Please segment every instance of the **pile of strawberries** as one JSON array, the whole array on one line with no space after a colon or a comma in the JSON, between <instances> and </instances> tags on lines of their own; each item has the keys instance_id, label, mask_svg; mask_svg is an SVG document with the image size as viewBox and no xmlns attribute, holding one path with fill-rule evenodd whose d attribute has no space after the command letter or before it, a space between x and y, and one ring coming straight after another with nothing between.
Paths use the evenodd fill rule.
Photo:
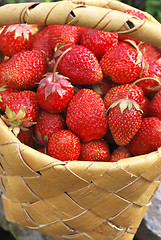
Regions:
<instances>
[{"instance_id":1,"label":"pile of strawberries","mask_svg":"<svg viewBox=\"0 0 161 240\"><path fill-rule=\"evenodd\" d=\"M0 34L0 110L2 119L21 142L55 158L64 161L72 160L93 161L110 161L115 162L122 158L144 154L158 149L161 145L161 53L155 46L124 36L120 34L73 26L54 25L46 26L35 34L32 33L32 25L22 24L15 24L2 27ZM145 15L137 11L125 11L144 20Z\"/></svg>"}]
</instances>

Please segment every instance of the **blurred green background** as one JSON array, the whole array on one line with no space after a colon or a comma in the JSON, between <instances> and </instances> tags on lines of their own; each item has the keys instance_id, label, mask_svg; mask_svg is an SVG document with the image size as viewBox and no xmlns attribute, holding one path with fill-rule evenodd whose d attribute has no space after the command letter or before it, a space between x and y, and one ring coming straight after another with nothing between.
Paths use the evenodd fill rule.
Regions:
<instances>
[{"instance_id":1,"label":"blurred green background","mask_svg":"<svg viewBox=\"0 0 161 240\"><path fill-rule=\"evenodd\" d=\"M147 12L157 19L161 24L161 0L120 0L120 1L125 3L142 10ZM20 2L22 3L26 1L30 1L30 2L33 0L0 0L0 5L2 5L6 3L11 3ZM42 0L39 2L51 2L54 0ZM53 1L57 1L59 0L55 0Z\"/></svg>"}]
</instances>

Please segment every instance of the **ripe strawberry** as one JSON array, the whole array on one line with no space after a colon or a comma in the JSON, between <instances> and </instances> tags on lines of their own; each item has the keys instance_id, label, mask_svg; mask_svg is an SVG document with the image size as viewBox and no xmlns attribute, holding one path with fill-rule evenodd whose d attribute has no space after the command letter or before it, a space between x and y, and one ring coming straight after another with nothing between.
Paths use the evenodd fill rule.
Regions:
<instances>
[{"instance_id":1,"label":"ripe strawberry","mask_svg":"<svg viewBox=\"0 0 161 240\"><path fill-rule=\"evenodd\" d=\"M98 139L100 139L106 134L108 126L107 119L107 114L104 103L99 94L98 94L92 90L88 89L80 89L74 96L70 102L68 106L67 111L66 121L68 128L76 134L83 142L87 142L91 140Z\"/></svg>"},{"instance_id":2,"label":"ripe strawberry","mask_svg":"<svg viewBox=\"0 0 161 240\"><path fill-rule=\"evenodd\" d=\"M67 107L69 103L69 102L73 96L74 92L73 87L69 81L68 82L67 78L61 75L56 72L57 65L60 60L63 56L63 54L67 54L67 52L64 52L59 58L56 63L54 67L53 73L50 74L41 80L36 93L37 99L38 102L41 107L47 111L53 113L60 113L64 111ZM65 50L68 51L68 50L69 49Z\"/></svg>"},{"instance_id":3,"label":"ripe strawberry","mask_svg":"<svg viewBox=\"0 0 161 240\"><path fill-rule=\"evenodd\" d=\"M0 84L2 84L6 85L11 88L20 89L31 89L35 87L42 77L46 72L46 62L44 57L40 54L36 52L32 51L23 51L16 54L10 59L0 64Z\"/></svg>"},{"instance_id":4,"label":"ripe strawberry","mask_svg":"<svg viewBox=\"0 0 161 240\"><path fill-rule=\"evenodd\" d=\"M140 55L137 52L132 46L127 43L123 42L119 42L116 46L110 48L103 56L100 62L101 67L103 72L105 76L110 76L114 82L121 84L128 83L132 81L133 81L139 77L142 67Z\"/></svg>"},{"instance_id":5,"label":"ripe strawberry","mask_svg":"<svg viewBox=\"0 0 161 240\"><path fill-rule=\"evenodd\" d=\"M108 123L112 134L115 141L117 145L127 145L137 132L141 126L142 118L141 110L137 102L131 99L125 98L126 99L121 99L115 102L110 106L108 118Z\"/></svg>"},{"instance_id":6,"label":"ripe strawberry","mask_svg":"<svg viewBox=\"0 0 161 240\"><path fill-rule=\"evenodd\" d=\"M86 143L82 143L81 146L81 150L79 159L83 161L102 161L106 162L109 161L110 157L110 152L109 147L105 140L93 140Z\"/></svg>"},{"instance_id":7,"label":"ripe strawberry","mask_svg":"<svg viewBox=\"0 0 161 240\"><path fill-rule=\"evenodd\" d=\"M160 88L158 80L159 81L161 82L161 67L157 62L153 61L148 61L150 62L146 63L140 76L141 78L145 78L144 80L137 83L136 82L137 86L141 87L143 91L146 96L153 92L157 91L158 89L159 88Z\"/></svg>"},{"instance_id":8,"label":"ripe strawberry","mask_svg":"<svg viewBox=\"0 0 161 240\"><path fill-rule=\"evenodd\" d=\"M83 46L79 45L74 45L74 44L70 46L71 50L69 51L63 56L58 65L58 69L62 75L63 75L69 78L72 84L77 84L84 85L95 84L101 81L103 77L101 68L97 59L95 55L89 50ZM69 46L61 48L63 51L68 48L69 48Z\"/></svg>"},{"instance_id":9,"label":"ripe strawberry","mask_svg":"<svg viewBox=\"0 0 161 240\"><path fill-rule=\"evenodd\" d=\"M141 19L142 20L147 19L147 17L144 13L134 9L135 10L131 9L127 9L129 10L125 10L124 13L126 13L130 15L135 16ZM123 41L129 39L127 40L132 40L136 42L138 45L140 42L140 41L122 34L118 34L118 36L119 40Z\"/></svg>"},{"instance_id":10,"label":"ripe strawberry","mask_svg":"<svg viewBox=\"0 0 161 240\"><path fill-rule=\"evenodd\" d=\"M35 144L34 137L34 128L32 127L27 128L29 129L24 130L20 129L20 131L17 136L17 138L22 142L20 143L24 143L24 144L29 146L33 148L34 148Z\"/></svg>"},{"instance_id":11,"label":"ripe strawberry","mask_svg":"<svg viewBox=\"0 0 161 240\"><path fill-rule=\"evenodd\" d=\"M6 25L0 35L0 47L5 56L12 56L17 53L26 50L30 50L30 49L32 45L32 32L30 28L27 24L12 24L14 25L7 26Z\"/></svg>"},{"instance_id":12,"label":"ripe strawberry","mask_svg":"<svg viewBox=\"0 0 161 240\"><path fill-rule=\"evenodd\" d=\"M150 102L150 101L145 95L141 104L139 104L142 111L142 117L147 117L148 115L148 110Z\"/></svg>"},{"instance_id":13,"label":"ripe strawberry","mask_svg":"<svg viewBox=\"0 0 161 240\"><path fill-rule=\"evenodd\" d=\"M143 53L143 57L146 61L150 62L148 61L157 61L161 56L161 55L160 51L156 47L152 45L147 43L141 42L138 46L140 51Z\"/></svg>"},{"instance_id":14,"label":"ripe strawberry","mask_svg":"<svg viewBox=\"0 0 161 240\"><path fill-rule=\"evenodd\" d=\"M161 121L161 90L158 92L157 92L151 101L148 108L148 115L151 117L156 117L160 119Z\"/></svg>"},{"instance_id":15,"label":"ripe strawberry","mask_svg":"<svg viewBox=\"0 0 161 240\"><path fill-rule=\"evenodd\" d=\"M45 145L47 144L49 140L53 133L54 133L60 130L64 129L65 125L65 123L63 117L59 114L53 114L42 110L39 115L37 119L37 123L35 126L35 134L37 138L40 143L40 144Z\"/></svg>"},{"instance_id":16,"label":"ripe strawberry","mask_svg":"<svg viewBox=\"0 0 161 240\"><path fill-rule=\"evenodd\" d=\"M131 153L129 151L126 146L120 146L118 147L111 153L110 162L116 162L122 159L128 158L131 157Z\"/></svg>"},{"instance_id":17,"label":"ripe strawberry","mask_svg":"<svg viewBox=\"0 0 161 240\"><path fill-rule=\"evenodd\" d=\"M98 59L100 59L110 47L115 46L118 42L118 34L116 33L101 31L102 30L91 29L87 28L89 29L85 29L81 36L80 43L83 47L84 46L93 52Z\"/></svg>"},{"instance_id":18,"label":"ripe strawberry","mask_svg":"<svg viewBox=\"0 0 161 240\"><path fill-rule=\"evenodd\" d=\"M60 130L53 134L50 139L48 145L48 151L49 155L59 160L63 161L76 160L79 158L81 146L79 138L73 133L71 131L67 130Z\"/></svg>"},{"instance_id":19,"label":"ripe strawberry","mask_svg":"<svg viewBox=\"0 0 161 240\"><path fill-rule=\"evenodd\" d=\"M49 35L49 28L47 27L42 30L42 31L37 33L33 38L33 42L31 50L37 51L38 52L42 54L43 54L47 61L47 62L51 61L51 60L53 56L53 50L50 44Z\"/></svg>"},{"instance_id":20,"label":"ripe strawberry","mask_svg":"<svg viewBox=\"0 0 161 240\"><path fill-rule=\"evenodd\" d=\"M8 101L6 109L5 114L6 115L2 116L3 120L5 121L8 126L10 126L13 131L16 135L19 133L20 129L24 130L34 124L37 118L39 113L39 109L36 98L36 94L32 91L26 90L27 91L22 91L18 93L12 95Z\"/></svg>"},{"instance_id":21,"label":"ripe strawberry","mask_svg":"<svg viewBox=\"0 0 161 240\"><path fill-rule=\"evenodd\" d=\"M129 151L134 155L138 155L150 153L151 152L157 150L157 148L161 146L161 133L160 135L161 129L161 120L155 117L146 117L148 118L143 118L143 120L141 126L139 130L131 141L127 146Z\"/></svg>"},{"instance_id":22,"label":"ripe strawberry","mask_svg":"<svg viewBox=\"0 0 161 240\"><path fill-rule=\"evenodd\" d=\"M143 97L143 92L141 88L135 85L131 87L131 84L123 84L111 88L107 93L104 98L104 102L107 110L109 108L111 104L120 99L126 98L127 93L128 94L128 98L134 100L140 105L142 103L144 96ZM129 94L128 92L129 90Z\"/></svg>"},{"instance_id":23,"label":"ripe strawberry","mask_svg":"<svg viewBox=\"0 0 161 240\"><path fill-rule=\"evenodd\" d=\"M78 44L80 40L80 37L85 28L82 27L66 25L51 25L47 27L49 32L50 43L53 49L55 50L56 47L58 47L63 44L63 45L70 44Z\"/></svg>"},{"instance_id":24,"label":"ripe strawberry","mask_svg":"<svg viewBox=\"0 0 161 240\"><path fill-rule=\"evenodd\" d=\"M3 87L0 87L0 108L4 113L6 109L6 105L9 103L7 102L11 100L9 99L13 97L11 96L17 93L19 93L19 90L9 88L5 86L1 86Z\"/></svg>"},{"instance_id":25,"label":"ripe strawberry","mask_svg":"<svg viewBox=\"0 0 161 240\"><path fill-rule=\"evenodd\" d=\"M112 79L107 78L103 78L100 82L94 85L92 85L92 89L100 95L103 96L105 96L108 91L116 84L110 80Z\"/></svg>"},{"instance_id":26,"label":"ripe strawberry","mask_svg":"<svg viewBox=\"0 0 161 240\"><path fill-rule=\"evenodd\" d=\"M49 42L49 39L45 38L44 39L43 37L39 39L34 41L33 42L31 50L34 51L35 51L42 54L45 58L47 61L48 62L52 60L53 54L53 50Z\"/></svg>"}]
</instances>

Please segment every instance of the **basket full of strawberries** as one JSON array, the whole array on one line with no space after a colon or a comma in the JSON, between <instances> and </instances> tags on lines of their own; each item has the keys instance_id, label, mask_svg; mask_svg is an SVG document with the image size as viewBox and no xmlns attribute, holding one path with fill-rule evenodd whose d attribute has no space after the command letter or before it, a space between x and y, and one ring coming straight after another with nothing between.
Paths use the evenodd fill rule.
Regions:
<instances>
[{"instance_id":1,"label":"basket full of strawberries","mask_svg":"<svg viewBox=\"0 0 161 240\"><path fill-rule=\"evenodd\" d=\"M104 240L132 240L160 184L161 166L161 48L161 25L149 14L116 1L94 1L88 0L81 2L75 0L52 3L27 3L11 4L0 7L0 92L0 175L2 190L2 199L7 221L63 239L85 240L89 239ZM155 32L154 37L150 36Z\"/></svg>"}]
</instances>

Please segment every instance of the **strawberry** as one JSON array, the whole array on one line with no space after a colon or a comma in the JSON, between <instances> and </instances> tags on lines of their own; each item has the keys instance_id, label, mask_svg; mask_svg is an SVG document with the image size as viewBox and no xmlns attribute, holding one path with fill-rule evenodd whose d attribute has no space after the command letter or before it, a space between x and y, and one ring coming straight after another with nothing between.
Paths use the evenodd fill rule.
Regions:
<instances>
[{"instance_id":1,"label":"strawberry","mask_svg":"<svg viewBox=\"0 0 161 240\"><path fill-rule=\"evenodd\" d=\"M20 129L20 131L17 136L17 138L22 142L20 143L24 143L24 144L29 146L33 148L35 147L34 134L34 128L32 127L27 128L29 129L24 130Z\"/></svg>"},{"instance_id":2,"label":"strawberry","mask_svg":"<svg viewBox=\"0 0 161 240\"><path fill-rule=\"evenodd\" d=\"M146 154L151 152L157 150L157 148L161 146L161 133L160 135L161 129L161 120L155 117L146 117L148 118L143 118L143 120L141 126L139 130L128 145L127 144L128 149L133 155L137 155Z\"/></svg>"},{"instance_id":3,"label":"strawberry","mask_svg":"<svg viewBox=\"0 0 161 240\"><path fill-rule=\"evenodd\" d=\"M7 86L11 88L20 89L31 89L35 87L42 77L46 72L46 62L44 57L40 54L36 52L32 51L23 51L16 54L10 59L0 64L0 83L2 83Z\"/></svg>"},{"instance_id":4,"label":"strawberry","mask_svg":"<svg viewBox=\"0 0 161 240\"><path fill-rule=\"evenodd\" d=\"M54 67L53 73L50 74L45 77L41 80L36 93L37 99L38 102L41 107L47 111L53 113L60 113L64 111L67 107L69 103L69 102L73 96L74 92L73 87L66 77L63 76L56 72L56 69L59 62L63 56L66 52L71 49L67 49L59 58L56 63Z\"/></svg>"},{"instance_id":5,"label":"strawberry","mask_svg":"<svg viewBox=\"0 0 161 240\"><path fill-rule=\"evenodd\" d=\"M19 90L9 88L5 86L1 86L3 87L0 87L0 109L4 112L5 112L7 103L8 103L8 100L9 102L11 97L12 99L12 95L13 95L20 92Z\"/></svg>"},{"instance_id":6,"label":"strawberry","mask_svg":"<svg viewBox=\"0 0 161 240\"><path fill-rule=\"evenodd\" d=\"M142 117L147 117L148 116L148 112L150 101L145 95L141 104L139 104L142 111Z\"/></svg>"},{"instance_id":7,"label":"strawberry","mask_svg":"<svg viewBox=\"0 0 161 240\"><path fill-rule=\"evenodd\" d=\"M95 84L101 81L103 77L101 68L97 59L95 55L89 50L85 47L80 45L74 45L74 44L70 46L71 50L69 51L63 56L58 65L58 69L62 75L63 75L69 78L72 84L87 85L92 84L90 85ZM63 51L68 48L70 47L68 45L67 47L63 47L61 50Z\"/></svg>"},{"instance_id":8,"label":"strawberry","mask_svg":"<svg viewBox=\"0 0 161 240\"><path fill-rule=\"evenodd\" d=\"M102 30L91 29L87 28L89 29L85 29L85 30L82 34L80 39L80 43L83 47L84 46L93 52L98 59L100 59L110 47L115 46L118 42L118 34L116 33L101 31Z\"/></svg>"},{"instance_id":9,"label":"strawberry","mask_svg":"<svg viewBox=\"0 0 161 240\"><path fill-rule=\"evenodd\" d=\"M143 97L143 92L141 88L135 85L131 87L131 84L123 84L111 88L106 94L104 98L104 102L107 110L109 108L111 104L120 99L122 99L126 97L127 93L128 93L128 98L134 100L140 105L142 103L144 96ZM129 93L127 92L129 91Z\"/></svg>"},{"instance_id":10,"label":"strawberry","mask_svg":"<svg viewBox=\"0 0 161 240\"><path fill-rule=\"evenodd\" d=\"M5 56L12 56L17 53L26 50L30 50L30 49L32 45L32 32L30 28L27 24L12 24L14 25L6 26L3 29L3 30L0 35L0 47Z\"/></svg>"},{"instance_id":11,"label":"strawberry","mask_svg":"<svg viewBox=\"0 0 161 240\"><path fill-rule=\"evenodd\" d=\"M148 19L146 15L142 12L138 10L132 9L127 9L129 10L125 10L124 13L131 14L129 15L135 16L141 19L141 20Z\"/></svg>"},{"instance_id":12,"label":"strawberry","mask_svg":"<svg viewBox=\"0 0 161 240\"><path fill-rule=\"evenodd\" d=\"M66 121L68 128L76 134L83 142L87 142L91 140L97 139L101 139L106 133L108 128L107 118L107 114L104 103L99 94L98 94L92 90L83 88L85 89L83 89L79 90L74 96L70 102L67 109Z\"/></svg>"},{"instance_id":13,"label":"strawberry","mask_svg":"<svg viewBox=\"0 0 161 240\"><path fill-rule=\"evenodd\" d=\"M152 45L147 43L141 42L138 46L140 51L144 54L143 55L144 58L147 62L152 61L157 61L161 56L161 55L160 51L156 47Z\"/></svg>"},{"instance_id":14,"label":"strawberry","mask_svg":"<svg viewBox=\"0 0 161 240\"><path fill-rule=\"evenodd\" d=\"M74 44L78 44L80 40L80 37L85 28L82 27L66 25L51 25L47 27L49 32L50 43L53 49L55 50L55 48L61 46L59 45Z\"/></svg>"},{"instance_id":15,"label":"strawberry","mask_svg":"<svg viewBox=\"0 0 161 240\"><path fill-rule=\"evenodd\" d=\"M47 61L48 62L52 60L53 54L53 50L49 42L49 39L48 39L44 37L43 39L43 37L39 39L34 41L33 42L31 50L34 51L35 51L42 54L45 58Z\"/></svg>"},{"instance_id":16,"label":"strawberry","mask_svg":"<svg viewBox=\"0 0 161 240\"><path fill-rule=\"evenodd\" d=\"M100 82L94 85L92 85L92 90L93 90L103 97L104 96L105 96L108 91L116 84L110 80L112 79L107 78L103 78Z\"/></svg>"},{"instance_id":17,"label":"strawberry","mask_svg":"<svg viewBox=\"0 0 161 240\"><path fill-rule=\"evenodd\" d=\"M110 162L116 162L122 159L128 158L131 157L131 153L129 151L126 146L120 146L118 147L111 153Z\"/></svg>"},{"instance_id":18,"label":"strawberry","mask_svg":"<svg viewBox=\"0 0 161 240\"><path fill-rule=\"evenodd\" d=\"M134 16L136 16L136 17L141 19L142 20L147 19L147 17L143 12L133 9L127 9L129 10L125 10L124 13ZM137 45L138 43L139 45L140 41L122 34L118 34L118 39L122 41L126 40L129 39L127 40L132 40L136 42Z\"/></svg>"},{"instance_id":19,"label":"strawberry","mask_svg":"<svg viewBox=\"0 0 161 240\"><path fill-rule=\"evenodd\" d=\"M114 82L121 84L128 83L133 81L139 77L142 67L140 55L132 46L127 43L123 42L119 42L116 46L110 48L103 56L100 62L101 67L103 72L105 76L110 76Z\"/></svg>"},{"instance_id":20,"label":"strawberry","mask_svg":"<svg viewBox=\"0 0 161 240\"><path fill-rule=\"evenodd\" d=\"M47 62L51 61L53 56L53 52L54 52L50 44L49 35L49 30L47 26L46 28L45 28L41 31L36 34L33 38L33 42L31 50L37 51L38 52L42 54L43 54L47 61Z\"/></svg>"},{"instance_id":21,"label":"strawberry","mask_svg":"<svg viewBox=\"0 0 161 240\"><path fill-rule=\"evenodd\" d=\"M161 66L155 61L149 61L148 63L146 62L142 72L141 72L140 76L141 78L145 78L144 81L138 81L140 82L136 83L137 85L137 86L141 87L143 91L146 96L153 92L157 91L160 86L159 87L159 82L161 82Z\"/></svg>"},{"instance_id":22,"label":"strawberry","mask_svg":"<svg viewBox=\"0 0 161 240\"><path fill-rule=\"evenodd\" d=\"M151 101L148 108L148 115L151 117L156 117L160 119L161 121L161 90L158 92L157 92Z\"/></svg>"},{"instance_id":23,"label":"strawberry","mask_svg":"<svg viewBox=\"0 0 161 240\"><path fill-rule=\"evenodd\" d=\"M76 160L79 158L81 146L79 138L73 133L71 131L67 130L60 130L53 134L50 139L48 145L48 154L54 158L55 158L62 161Z\"/></svg>"},{"instance_id":24,"label":"strawberry","mask_svg":"<svg viewBox=\"0 0 161 240\"><path fill-rule=\"evenodd\" d=\"M11 126L11 128L16 135L19 133L20 129L24 130L34 124L37 118L39 113L39 109L38 104L36 99L36 95L33 91L25 90L18 93L12 95L8 101L6 109L5 114L6 115L2 116L3 119L10 128Z\"/></svg>"},{"instance_id":25,"label":"strawberry","mask_svg":"<svg viewBox=\"0 0 161 240\"><path fill-rule=\"evenodd\" d=\"M83 161L98 161L105 162L109 161L110 157L110 152L108 144L103 140L99 139L101 140L93 140L86 143L82 143L81 146L81 150L79 159Z\"/></svg>"},{"instance_id":26,"label":"strawberry","mask_svg":"<svg viewBox=\"0 0 161 240\"><path fill-rule=\"evenodd\" d=\"M142 119L142 115L141 110L137 102L131 99L125 98L124 99L120 99L112 104L111 105L109 109L108 122L111 132L115 141L117 145L125 145L129 143L131 139L132 139L139 129L141 125Z\"/></svg>"},{"instance_id":27,"label":"strawberry","mask_svg":"<svg viewBox=\"0 0 161 240\"><path fill-rule=\"evenodd\" d=\"M54 133L60 130L64 129L65 125L65 123L63 117L59 114L53 114L42 110L39 115L37 119L37 123L35 126L35 134L37 138L40 143L40 144L45 145L47 144L49 140L53 133Z\"/></svg>"}]
</instances>

